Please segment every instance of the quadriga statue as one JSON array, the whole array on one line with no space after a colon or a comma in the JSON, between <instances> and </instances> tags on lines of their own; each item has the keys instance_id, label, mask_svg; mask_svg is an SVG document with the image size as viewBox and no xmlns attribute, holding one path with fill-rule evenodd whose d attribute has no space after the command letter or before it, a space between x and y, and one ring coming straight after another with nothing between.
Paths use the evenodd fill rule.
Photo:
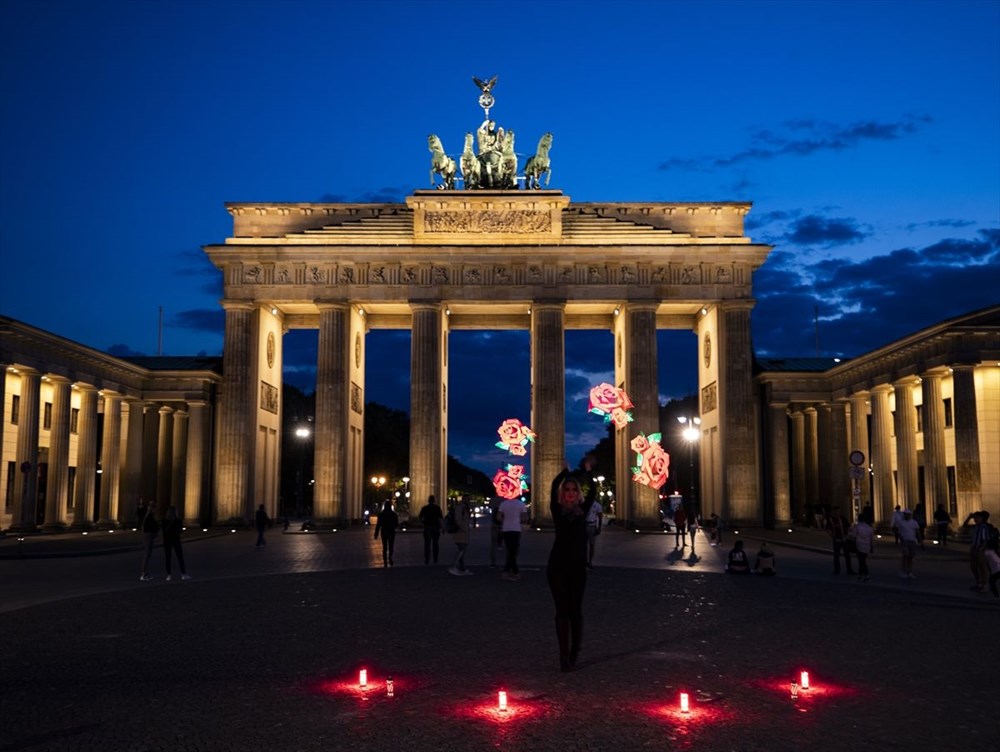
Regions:
<instances>
[{"instance_id":1,"label":"quadriga statue","mask_svg":"<svg viewBox=\"0 0 1000 752\"><path fill-rule=\"evenodd\" d=\"M437 186L441 189L452 190L455 186L455 177L457 169L455 160L447 155L438 136L431 133L428 137L428 146L432 156L430 175L431 186L435 185L435 174L442 176L443 185Z\"/></svg>"},{"instance_id":2,"label":"quadriga statue","mask_svg":"<svg viewBox=\"0 0 1000 752\"><path fill-rule=\"evenodd\" d=\"M540 189L540 178L542 174L546 174L545 186L548 186L551 175L551 170L549 154L553 138L552 133L546 132L540 139L535 154L529 158L525 165L524 172L526 180L526 189Z\"/></svg>"}]
</instances>

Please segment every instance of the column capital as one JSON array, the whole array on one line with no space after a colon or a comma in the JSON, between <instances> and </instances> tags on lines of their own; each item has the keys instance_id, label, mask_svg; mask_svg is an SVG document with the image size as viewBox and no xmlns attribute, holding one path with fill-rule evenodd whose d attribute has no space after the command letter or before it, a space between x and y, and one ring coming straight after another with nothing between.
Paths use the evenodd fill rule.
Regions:
<instances>
[{"instance_id":1,"label":"column capital","mask_svg":"<svg viewBox=\"0 0 1000 752\"><path fill-rule=\"evenodd\" d=\"M728 312L735 311L750 311L756 306L756 299L740 299L738 300L726 300L720 301L716 304L720 311Z\"/></svg>"},{"instance_id":2,"label":"column capital","mask_svg":"<svg viewBox=\"0 0 1000 752\"><path fill-rule=\"evenodd\" d=\"M893 382L893 387L903 387L917 385L920 381L920 377L913 375L907 375L898 379Z\"/></svg>"},{"instance_id":3,"label":"column capital","mask_svg":"<svg viewBox=\"0 0 1000 752\"><path fill-rule=\"evenodd\" d=\"M96 393L98 390L96 386L89 384L81 382L74 382L72 385L73 388L82 393L85 392L92 392Z\"/></svg>"},{"instance_id":4,"label":"column capital","mask_svg":"<svg viewBox=\"0 0 1000 752\"><path fill-rule=\"evenodd\" d=\"M879 384L874 386L869 390L873 394L887 394L893 392L893 386L889 384Z\"/></svg>"},{"instance_id":5,"label":"column capital","mask_svg":"<svg viewBox=\"0 0 1000 752\"><path fill-rule=\"evenodd\" d=\"M164 405L158 409L159 414L163 415L167 415L175 412L174 408L169 407Z\"/></svg>"},{"instance_id":6,"label":"column capital","mask_svg":"<svg viewBox=\"0 0 1000 752\"><path fill-rule=\"evenodd\" d=\"M350 310L350 305L347 301L340 299L319 299L314 302L320 312L332 310L345 312Z\"/></svg>"},{"instance_id":7,"label":"column capital","mask_svg":"<svg viewBox=\"0 0 1000 752\"><path fill-rule=\"evenodd\" d=\"M444 304L440 301L408 301L408 304L412 312L421 311L425 311L444 312Z\"/></svg>"},{"instance_id":8,"label":"column capital","mask_svg":"<svg viewBox=\"0 0 1000 752\"><path fill-rule=\"evenodd\" d=\"M223 299L220 303L224 310L229 311L251 311L255 310L259 307L258 304L252 301L246 301Z\"/></svg>"},{"instance_id":9,"label":"column capital","mask_svg":"<svg viewBox=\"0 0 1000 752\"><path fill-rule=\"evenodd\" d=\"M921 373L920 378L924 380L938 380L943 378L948 375L946 370L935 369Z\"/></svg>"},{"instance_id":10,"label":"column capital","mask_svg":"<svg viewBox=\"0 0 1000 752\"><path fill-rule=\"evenodd\" d=\"M536 300L531 303L531 308L532 312L546 310L553 310L564 311L566 306L566 300L543 300Z\"/></svg>"}]
</instances>

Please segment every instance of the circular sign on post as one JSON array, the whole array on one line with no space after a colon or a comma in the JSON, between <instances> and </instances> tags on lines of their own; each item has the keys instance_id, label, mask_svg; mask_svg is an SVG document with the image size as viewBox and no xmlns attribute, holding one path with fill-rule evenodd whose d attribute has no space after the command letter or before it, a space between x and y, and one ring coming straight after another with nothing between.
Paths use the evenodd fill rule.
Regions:
<instances>
[{"instance_id":1,"label":"circular sign on post","mask_svg":"<svg viewBox=\"0 0 1000 752\"><path fill-rule=\"evenodd\" d=\"M21 463L20 467L20 471L26 474L30 472L32 468L31 463L27 461Z\"/></svg>"},{"instance_id":2,"label":"circular sign on post","mask_svg":"<svg viewBox=\"0 0 1000 752\"><path fill-rule=\"evenodd\" d=\"M855 450L850 453L849 458L850 463L855 466L860 466L864 464L865 458L864 453L858 450Z\"/></svg>"}]
</instances>

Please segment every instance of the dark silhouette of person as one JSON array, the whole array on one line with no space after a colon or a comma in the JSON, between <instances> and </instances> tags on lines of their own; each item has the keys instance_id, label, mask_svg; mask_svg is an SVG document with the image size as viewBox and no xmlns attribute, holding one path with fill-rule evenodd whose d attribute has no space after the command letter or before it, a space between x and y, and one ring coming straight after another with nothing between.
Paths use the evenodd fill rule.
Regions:
<instances>
[{"instance_id":1,"label":"dark silhouette of person","mask_svg":"<svg viewBox=\"0 0 1000 752\"><path fill-rule=\"evenodd\" d=\"M166 581L172 580L172 569L171 562L172 554L176 554L182 580L187 580L191 578L186 572L184 558L181 543L181 535L184 525L177 515L176 509L172 504L168 509L162 524L163 534L163 543L165 555Z\"/></svg>"},{"instance_id":2,"label":"dark silhouette of person","mask_svg":"<svg viewBox=\"0 0 1000 752\"><path fill-rule=\"evenodd\" d=\"M728 555L727 560L726 572L733 574L749 574L751 570L748 556L744 549L744 540L737 540Z\"/></svg>"},{"instance_id":3,"label":"dark silhouette of person","mask_svg":"<svg viewBox=\"0 0 1000 752\"><path fill-rule=\"evenodd\" d=\"M264 504L260 504L256 512L255 519L255 524L258 534L256 545L258 547L265 546L266 542L264 536L264 530L270 525L271 520L266 511Z\"/></svg>"},{"instance_id":4,"label":"dark silhouette of person","mask_svg":"<svg viewBox=\"0 0 1000 752\"><path fill-rule=\"evenodd\" d=\"M582 645L583 623L582 605L587 576L587 540L586 521L588 513L595 499L596 485L592 484L585 500L579 475L571 474L567 466L553 479L550 496L550 508L555 531L555 537L548 561L546 572L556 611L555 624L561 671L574 670ZM586 476L590 476L593 462L589 457L582 463Z\"/></svg>"},{"instance_id":5,"label":"dark silhouette of person","mask_svg":"<svg viewBox=\"0 0 1000 752\"><path fill-rule=\"evenodd\" d=\"M439 556L439 544L443 514L440 507L436 502L436 497L432 493L428 498L427 503L420 511L418 518L423 526L424 552L425 565L429 564L433 554L433 563L437 564Z\"/></svg>"},{"instance_id":6,"label":"dark silhouette of person","mask_svg":"<svg viewBox=\"0 0 1000 752\"><path fill-rule=\"evenodd\" d=\"M377 541L381 534L382 544L383 566L393 566L394 543L399 522L398 516L393 509L391 500L386 500L378 516L374 536Z\"/></svg>"},{"instance_id":7,"label":"dark silhouette of person","mask_svg":"<svg viewBox=\"0 0 1000 752\"><path fill-rule=\"evenodd\" d=\"M148 581L154 578L149 574L148 568L159 527L159 523L155 516L155 503L151 502L147 504L140 499L137 516L140 522L143 539L143 556L140 581Z\"/></svg>"}]
</instances>

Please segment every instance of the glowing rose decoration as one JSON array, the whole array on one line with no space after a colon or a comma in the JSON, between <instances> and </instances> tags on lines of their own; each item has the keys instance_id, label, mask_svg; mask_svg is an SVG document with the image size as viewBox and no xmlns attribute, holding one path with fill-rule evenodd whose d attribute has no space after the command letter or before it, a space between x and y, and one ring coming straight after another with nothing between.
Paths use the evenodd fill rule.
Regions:
<instances>
[{"instance_id":1,"label":"glowing rose decoration","mask_svg":"<svg viewBox=\"0 0 1000 752\"><path fill-rule=\"evenodd\" d=\"M633 420L630 410L634 405L624 390L607 383L603 383L592 388L590 392L589 412L603 416L606 423L613 422L619 429Z\"/></svg>"},{"instance_id":2,"label":"glowing rose decoration","mask_svg":"<svg viewBox=\"0 0 1000 752\"><path fill-rule=\"evenodd\" d=\"M506 450L514 456L525 456L527 443L535 441L535 433L515 417L504 421L497 431L501 441L496 442L495 446Z\"/></svg>"},{"instance_id":3,"label":"glowing rose decoration","mask_svg":"<svg viewBox=\"0 0 1000 752\"><path fill-rule=\"evenodd\" d=\"M517 465L508 465L503 469L499 469L494 476L492 480L497 496L506 499L517 499L527 488L527 484L523 466Z\"/></svg>"},{"instance_id":4,"label":"glowing rose decoration","mask_svg":"<svg viewBox=\"0 0 1000 752\"><path fill-rule=\"evenodd\" d=\"M647 436L641 433L631 441L630 446L637 453L636 464L632 469L633 475L633 481L657 489L661 488L668 478L669 456L660 444L661 433L653 433Z\"/></svg>"}]
</instances>

